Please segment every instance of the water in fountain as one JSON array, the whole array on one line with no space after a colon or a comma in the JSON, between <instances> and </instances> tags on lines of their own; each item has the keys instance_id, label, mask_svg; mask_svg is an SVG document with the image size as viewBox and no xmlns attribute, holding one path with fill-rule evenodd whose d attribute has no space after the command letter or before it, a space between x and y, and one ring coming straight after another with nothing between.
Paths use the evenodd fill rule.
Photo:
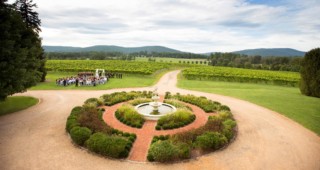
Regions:
<instances>
[{"instance_id":1,"label":"water in fountain","mask_svg":"<svg viewBox=\"0 0 320 170\"><path fill-rule=\"evenodd\" d=\"M153 102L145 103L140 104L135 107L139 114L143 115L147 120L157 120L162 116L172 113L176 111L176 108L173 106L169 104L160 102L159 101L160 98L157 93L157 88L153 91L153 95L152 98Z\"/></svg>"}]
</instances>

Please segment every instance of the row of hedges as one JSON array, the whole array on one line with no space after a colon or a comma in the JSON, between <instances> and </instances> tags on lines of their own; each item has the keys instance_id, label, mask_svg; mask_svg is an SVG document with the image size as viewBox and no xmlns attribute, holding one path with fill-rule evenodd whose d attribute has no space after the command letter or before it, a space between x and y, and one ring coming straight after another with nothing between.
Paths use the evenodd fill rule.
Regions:
<instances>
[{"instance_id":1,"label":"row of hedges","mask_svg":"<svg viewBox=\"0 0 320 170\"><path fill-rule=\"evenodd\" d=\"M189 106L183 103L178 100L172 99L165 99L164 102L165 103L175 106L176 108L185 109L192 111L192 108Z\"/></svg>"},{"instance_id":2,"label":"row of hedges","mask_svg":"<svg viewBox=\"0 0 320 170\"><path fill-rule=\"evenodd\" d=\"M171 114L166 114L168 115L163 116L157 121L156 130L162 130L173 129L185 126L193 122L196 118L196 117L190 110L184 109L178 109L177 111Z\"/></svg>"},{"instance_id":3,"label":"row of hedges","mask_svg":"<svg viewBox=\"0 0 320 170\"><path fill-rule=\"evenodd\" d=\"M126 133L110 127L102 119L102 115L105 109L96 107L102 103L97 99L91 98L86 100L85 104L81 107L80 106L73 108L67 120L66 125L66 131L69 133L72 140L75 144L88 148L90 151L106 156L114 158L126 158L128 155L134 142L136 139L136 135L131 133Z\"/></svg>"},{"instance_id":4,"label":"row of hedges","mask_svg":"<svg viewBox=\"0 0 320 170\"><path fill-rule=\"evenodd\" d=\"M222 111L216 116L209 116L208 120L205 125L199 128L188 131L175 134L171 136L155 136L149 149L147 159L150 161L165 162L169 162L182 160L187 159L191 157L192 150L198 150L203 153L211 152L219 149L227 145L233 138L235 134L236 130L236 123L233 119L232 115L230 111Z\"/></svg>"},{"instance_id":5,"label":"row of hedges","mask_svg":"<svg viewBox=\"0 0 320 170\"><path fill-rule=\"evenodd\" d=\"M150 91L133 91L129 92L114 92L116 93L102 95L101 97L103 100L104 104L108 106L112 106L112 105L126 101L136 99L134 98L144 97L151 98L152 94L152 92Z\"/></svg>"},{"instance_id":6,"label":"row of hedges","mask_svg":"<svg viewBox=\"0 0 320 170\"><path fill-rule=\"evenodd\" d=\"M142 115L141 115L135 110L133 106L128 104L125 104L120 107L119 107L115 113L116 118L121 122L129 126L137 128L141 128L143 125L145 121L145 120Z\"/></svg>"},{"instance_id":7,"label":"row of hedges","mask_svg":"<svg viewBox=\"0 0 320 170\"><path fill-rule=\"evenodd\" d=\"M80 114L81 113L83 108L80 106L76 106L78 107L74 107L71 112L67 119L66 126L66 131L70 133L71 129L76 126L77 126L81 125L78 123L78 119Z\"/></svg>"},{"instance_id":8,"label":"row of hedges","mask_svg":"<svg viewBox=\"0 0 320 170\"><path fill-rule=\"evenodd\" d=\"M208 113L211 112L223 111L224 110L230 111L230 109L228 106L222 105L219 102L213 101L204 97L203 96L199 97L193 95L187 94L189 95L180 95L178 92L176 95L172 95L168 92L167 92L165 97L167 98L165 99L175 99L188 103L195 105L199 107Z\"/></svg>"},{"instance_id":9,"label":"row of hedges","mask_svg":"<svg viewBox=\"0 0 320 170\"><path fill-rule=\"evenodd\" d=\"M141 97L137 98L131 101L129 101L129 105L130 104L134 106L144 103L152 102L152 99L150 98L144 98Z\"/></svg>"}]
</instances>

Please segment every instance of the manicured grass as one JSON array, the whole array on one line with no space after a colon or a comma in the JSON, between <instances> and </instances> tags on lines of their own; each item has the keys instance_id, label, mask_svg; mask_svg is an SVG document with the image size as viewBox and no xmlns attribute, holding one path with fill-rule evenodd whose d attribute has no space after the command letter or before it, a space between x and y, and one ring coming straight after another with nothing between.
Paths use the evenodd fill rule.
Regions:
<instances>
[{"instance_id":1,"label":"manicured grass","mask_svg":"<svg viewBox=\"0 0 320 170\"><path fill-rule=\"evenodd\" d=\"M122 79L114 78L109 79L109 81L103 85L91 86L83 86L75 87L75 85L70 85L65 87L63 86L57 86L55 82L58 78L68 77L77 75L77 73L69 72L48 72L47 76L46 77L46 82L40 83L33 87L29 89L32 90L84 90L104 90L116 88L138 87L143 87L150 86L156 83L159 79L166 71L159 71L161 72L154 74L156 75L141 75L127 74L123 74L123 78Z\"/></svg>"},{"instance_id":2,"label":"manicured grass","mask_svg":"<svg viewBox=\"0 0 320 170\"><path fill-rule=\"evenodd\" d=\"M190 80L186 80L181 77L178 83L178 87L193 90L206 92L220 94L237 98L245 100L270 109L279 113L280 113L297 122L320 135L320 98L309 97L302 95L297 87L287 87L268 85L242 83L224 82L208 81Z\"/></svg>"},{"instance_id":3,"label":"manicured grass","mask_svg":"<svg viewBox=\"0 0 320 170\"><path fill-rule=\"evenodd\" d=\"M3 115L10 113L16 112L27 108L32 106L38 103L38 99L32 97L24 96L12 96L14 97L9 97L4 101L0 102L0 116Z\"/></svg>"}]
</instances>

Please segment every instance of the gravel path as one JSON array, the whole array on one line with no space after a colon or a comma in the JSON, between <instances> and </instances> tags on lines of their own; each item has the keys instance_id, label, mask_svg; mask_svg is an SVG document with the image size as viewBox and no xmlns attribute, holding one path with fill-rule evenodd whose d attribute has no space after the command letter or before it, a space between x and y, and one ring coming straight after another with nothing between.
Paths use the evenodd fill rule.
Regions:
<instances>
[{"instance_id":1,"label":"gravel path","mask_svg":"<svg viewBox=\"0 0 320 170\"><path fill-rule=\"evenodd\" d=\"M220 102L230 107L238 124L238 135L235 141L224 150L212 153L187 162L166 165L149 163L142 163L134 161L123 161L107 159L91 153L74 146L71 141L64 128L67 117L74 106L81 105L87 98L94 97L98 97L103 94L118 91L145 90L153 90L154 87L118 89L99 91L88 91L66 90L56 91L52 90L40 91L29 91L20 95L25 95L37 97L41 100L39 104L28 109L18 112L0 117L0 169L8 170L15 169L86 169L176 169L287 169L316 170L320 170L320 137L314 133L291 120L277 113L246 101L224 96L180 89L174 87L177 81L176 77L179 71L174 71L166 74L161 78L157 85L159 94L164 95L164 91L178 92L182 94L194 94L198 96L205 96L209 98ZM143 126L155 126L147 124Z\"/></svg>"}]
</instances>

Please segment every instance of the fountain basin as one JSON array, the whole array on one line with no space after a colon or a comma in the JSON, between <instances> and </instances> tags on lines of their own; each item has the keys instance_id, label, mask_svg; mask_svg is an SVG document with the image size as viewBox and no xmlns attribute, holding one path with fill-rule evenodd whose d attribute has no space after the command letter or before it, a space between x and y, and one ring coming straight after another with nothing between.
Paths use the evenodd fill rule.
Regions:
<instances>
[{"instance_id":1,"label":"fountain basin","mask_svg":"<svg viewBox=\"0 0 320 170\"><path fill-rule=\"evenodd\" d=\"M135 105L135 110L137 110L137 112L143 116L144 116L145 119L150 120L157 120L161 117L168 114L172 113L176 111L176 108L173 106L169 104L160 102L151 102L147 103L143 103L136 106ZM151 114L154 110L154 105L157 105L157 111L160 113L155 115L153 114Z\"/></svg>"}]
</instances>

